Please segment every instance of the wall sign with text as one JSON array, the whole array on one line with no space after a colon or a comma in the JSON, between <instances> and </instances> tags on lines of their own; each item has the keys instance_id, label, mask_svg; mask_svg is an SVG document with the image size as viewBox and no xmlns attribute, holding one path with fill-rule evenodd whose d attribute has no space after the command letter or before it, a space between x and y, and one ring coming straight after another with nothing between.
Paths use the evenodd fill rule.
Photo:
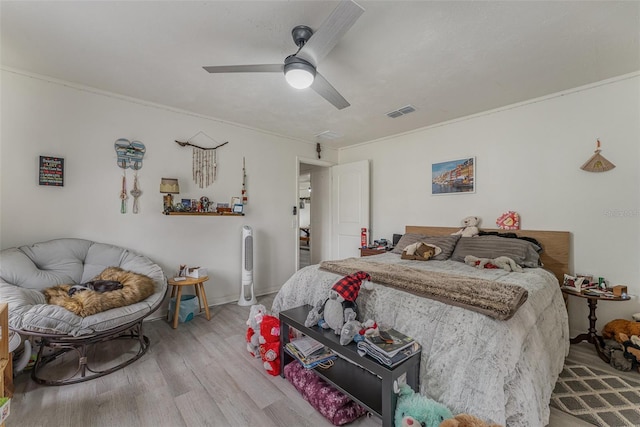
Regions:
<instances>
[{"instance_id":1,"label":"wall sign with text","mask_svg":"<svg viewBox=\"0 0 640 427\"><path fill-rule=\"evenodd\" d=\"M64 158L44 156L40 156L39 161L39 185L52 186L64 186Z\"/></svg>"}]
</instances>

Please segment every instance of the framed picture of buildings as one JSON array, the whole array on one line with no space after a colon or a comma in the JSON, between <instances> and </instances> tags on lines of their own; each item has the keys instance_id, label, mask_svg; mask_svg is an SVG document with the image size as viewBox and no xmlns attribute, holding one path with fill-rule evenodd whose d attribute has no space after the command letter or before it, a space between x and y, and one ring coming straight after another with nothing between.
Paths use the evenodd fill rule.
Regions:
<instances>
[{"instance_id":1,"label":"framed picture of buildings","mask_svg":"<svg viewBox=\"0 0 640 427\"><path fill-rule=\"evenodd\" d=\"M464 194L475 193L475 168L476 164L475 157L466 157L459 159L432 164L432 183L431 187L432 195L457 194Z\"/></svg>"}]
</instances>

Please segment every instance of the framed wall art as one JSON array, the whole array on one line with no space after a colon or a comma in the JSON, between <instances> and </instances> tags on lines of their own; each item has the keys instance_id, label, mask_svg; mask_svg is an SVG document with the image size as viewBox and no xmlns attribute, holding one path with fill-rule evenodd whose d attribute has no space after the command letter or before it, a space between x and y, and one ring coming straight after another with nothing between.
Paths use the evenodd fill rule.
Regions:
<instances>
[{"instance_id":1,"label":"framed wall art","mask_svg":"<svg viewBox=\"0 0 640 427\"><path fill-rule=\"evenodd\" d=\"M38 181L39 185L48 186L58 186L62 187L64 184L64 158L47 156L39 156L39 177Z\"/></svg>"},{"instance_id":2,"label":"framed wall art","mask_svg":"<svg viewBox=\"0 0 640 427\"><path fill-rule=\"evenodd\" d=\"M476 167L475 157L467 157L459 159L438 163L432 163L432 183L431 187L432 195L457 194L464 194L475 193L475 165Z\"/></svg>"}]
</instances>

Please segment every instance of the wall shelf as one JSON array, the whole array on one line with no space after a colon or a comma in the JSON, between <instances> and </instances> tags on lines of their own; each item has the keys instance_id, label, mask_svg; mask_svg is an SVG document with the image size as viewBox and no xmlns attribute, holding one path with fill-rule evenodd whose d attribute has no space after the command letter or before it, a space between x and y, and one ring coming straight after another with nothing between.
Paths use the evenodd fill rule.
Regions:
<instances>
[{"instance_id":1,"label":"wall shelf","mask_svg":"<svg viewBox=\"0 0 640 427\"><path fill-rule=\"evenodd\" d=\"M239 213L227 212L223 213L211 212L180 212L176 211L174 212L164 212L164 215L177 216L235 216L237 217L244 216L244 213Z\"/></svg>"}]
</instances>

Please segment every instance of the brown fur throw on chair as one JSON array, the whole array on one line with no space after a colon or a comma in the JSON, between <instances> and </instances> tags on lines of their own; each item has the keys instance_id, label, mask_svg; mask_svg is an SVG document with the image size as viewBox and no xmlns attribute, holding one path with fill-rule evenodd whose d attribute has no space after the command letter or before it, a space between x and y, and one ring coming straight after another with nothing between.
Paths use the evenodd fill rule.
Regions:
<instances>
[{"instance_id":1,"label":"brown fur throw on chair","mask_svg":"<svg viewBox=\"0 0 640 427\"><path fill-rule=\"evenodd\" d=\"M43 290L47 303L61 306L81 317L86 317L103 311L136 303L145 299L154 293L155 286L153 280L148 276L124 270L118 267L108 267L93 280L115 281L122 284L122 288L100 293L90 289L80 292L76 292L71 295L67 294L72 285L59 285Z\"/></svg>"}]
</instances>

